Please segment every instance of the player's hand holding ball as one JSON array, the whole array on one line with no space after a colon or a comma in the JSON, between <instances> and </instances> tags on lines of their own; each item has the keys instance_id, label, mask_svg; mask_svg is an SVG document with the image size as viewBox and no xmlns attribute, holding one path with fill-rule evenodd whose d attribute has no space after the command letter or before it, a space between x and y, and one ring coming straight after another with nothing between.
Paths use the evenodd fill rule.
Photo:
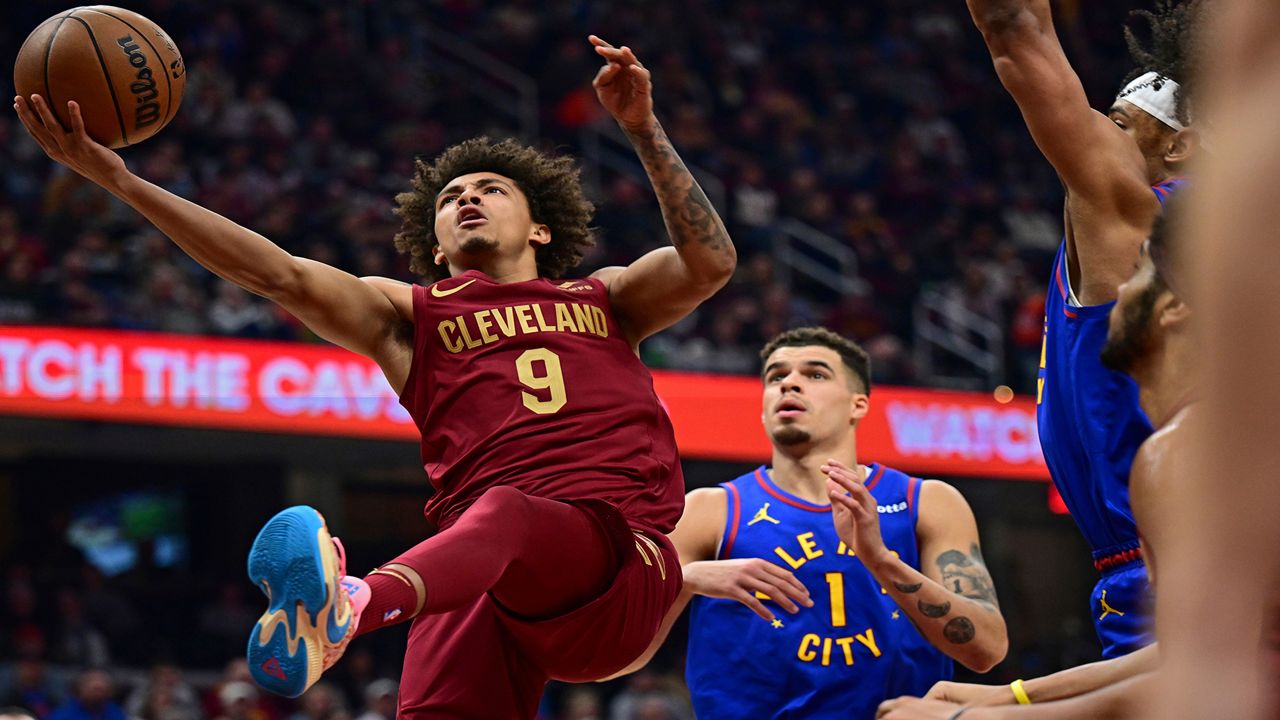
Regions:
<instances>
[{"instance_id":1,"label":"player's hand holding ball","mask_svg":"<svg viewBox=\"0 0 1280 720\"><path fill-rule=\"evenodd\" d=\"M763 593L790 613L799 612L799 606L812 607L813 603L805 586L789 571L760 558L745 558L729 560L694 562L684 567L684 582L687 589L697 595L735 600L744 604L765 620L774 621L777 617L755 596L757 592Z\"/></svg>"},{"instance_id":2,"label":"player's hand holding ball","mask_svg":"<svg viewBox=\"0 0 1280 720\"><path fill-rule=\"evenodd\" d=\"M652 130L657 124L653 109L651 73L643 66L629 47L616 48L597 36L592 35L588 37L595 50L607 63L598 71L593 83L599 100L624 130L632 133L643 134Z\"/></svg>"},{"instance_id":3,"label":"player's hand holding ball","mask_svg":"<svg viewBox=\"0 0 1280 720\"><path fill-rule=\"evenodd\" d=\"M838 537L868 566L892 559L890 553L884 543L879 524L879 513L875 499L854 470L836 460L829 460L820 468L828 476L828 491L832 504L832 518Z\"/></svg>"},{"instance_id":4,"label":"player's hand holding ball","mask_svg":"<svg viewBox=\"0 0 1280 720\"><path fill-rule=\"evenodd\" d=\"M79 105L74 101L68 101L66 111L71 121L71 132L64 131L53 114L47 102L38 94L28 99L20 96L14 99L14 107L24 126L48 156L94 182L106 188L129 173L121 157L88 136Z\"/></svg>"},{"instance_id":5,"label":"player's hand holding ball","mask_svg":"<svg viewBox=\"0 0 1280 720\"><path fill-rule=\"evenodd\" d=\"M24 126L50 158L107 187L128 172L123 161L108 149L133 145L155 135L171 121L180 106L186 83L185 65L176 45L160 27L141 15L119 7L100 5L68 9L39 24L24 41L14 64L15 109Z\"/></svg>"}]
</instances>

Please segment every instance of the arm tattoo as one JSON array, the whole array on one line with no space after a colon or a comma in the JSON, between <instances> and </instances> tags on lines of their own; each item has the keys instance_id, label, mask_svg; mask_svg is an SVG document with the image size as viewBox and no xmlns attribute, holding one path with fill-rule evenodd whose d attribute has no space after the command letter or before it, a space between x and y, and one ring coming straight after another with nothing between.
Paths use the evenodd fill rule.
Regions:
<instances>
[{"instance_id":1,"label":"arm tattoo","mask_svg":"<svg viewBox=\"0 0 1280 720\"><path fill-rule=\"evenodd\" d=\"M966 617L960 616L950 620L943 628L944 637L953 644L964 644L972 640L976 633L975 625Z\"/></svg>"},{"instance_id":2,"label":"arm tattoo","mask_svg":"<svg viewBox=\"0 0 1280 720\"><path fill-rule=\"evenodd\" d=\"M959 550L947 550L937 557L936 562L941 572L942 586L962 596L993 608L998 608L998 602L992 581L984 562L978 545L973 543L968 555Z\"/></svg>"},{"instance_id":3,"label":"arm tattoo","mask_svg":"<svg viewBox=\"0 0 1280 720\"><path fill-rule=\"evenodd\" d=\"M912 594L917 592L922 588L923 584L921 583L907 584L894 581L893 585L897 590L905 594Z\"/></svg>"},{"instance_id":4,"label":"arm tattoo","mask_svg":"<svg viewBox=\"0 0 1280 720\"><path fill-rule=\"evenodd\" d=\"M943 617L949 613L951 609L951 602L945 601L940 604L932 604L920 599L918 602L918 607L922 614L930 618L939 618Z\"/></svg>"},{"instance_id":5,"label":"arm tattoo","mask_svg":"<svg viewBox=\"0 0 1280 720\"><path fill-rule=\"evenodd\" d=\"M662 127L658 125L651 135L629 134L647 172L659 201L665 223L673 245L678 249L682 248L691 238L714 253L733 253L733 247L724 225L705 194L682 161Z\"/></svg>"}]
</instances>

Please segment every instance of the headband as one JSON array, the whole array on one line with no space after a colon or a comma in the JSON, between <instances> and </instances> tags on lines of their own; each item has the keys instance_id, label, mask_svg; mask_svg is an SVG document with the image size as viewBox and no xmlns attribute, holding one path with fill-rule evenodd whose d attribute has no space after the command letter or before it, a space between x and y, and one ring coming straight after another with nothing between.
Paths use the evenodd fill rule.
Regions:
<instances>
[{"instance_id":1,"label":"headband","mask_svg":"<svg viewBox=\"0 0 1280 720\"><path fill-rule=\"evenodd\" d=\"M1176 131L1181 131L1187 127L1177 120L1177 92L1180 87L1178 83L1155 72L1149 72L1134 80L1119 93L1116 99L1126 101L1141 109Z\"/></svg>"}]
</instances>

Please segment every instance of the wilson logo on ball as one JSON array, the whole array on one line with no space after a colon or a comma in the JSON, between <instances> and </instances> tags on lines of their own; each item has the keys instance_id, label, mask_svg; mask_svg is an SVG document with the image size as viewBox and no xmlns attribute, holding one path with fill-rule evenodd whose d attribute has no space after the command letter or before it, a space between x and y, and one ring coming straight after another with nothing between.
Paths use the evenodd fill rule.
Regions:
<instances>
[{"instance_id":1,"label":"wilson logo on ball","mask_svg":"<svg viewBox=\"0 0 1280 720\"><path fill-rule=\"evenodd\" d=\"M130 64L136 69L136 76L129 88L136 100L135 115L135 128L143 128L153 124L159 120L161 112L160 104L155 101L159 94L154 76L146 57L130 34L117 39L117 43L128 56Z\"/></svg>"}]
</instances>

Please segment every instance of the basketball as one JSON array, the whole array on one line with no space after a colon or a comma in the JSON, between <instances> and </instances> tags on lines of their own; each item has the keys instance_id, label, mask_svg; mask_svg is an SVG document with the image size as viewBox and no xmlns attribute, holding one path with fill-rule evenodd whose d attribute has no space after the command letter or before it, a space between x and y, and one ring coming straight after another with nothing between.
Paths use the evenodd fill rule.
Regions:
<instances>
[{"instance_id":1,"label":"basketball","mask_svg":"<svg viewBox=\"0 0 1280 720\"><path fill-rule=\"evenodd\" d=\"M79 104L89 137L113 149L140 143L168 125L181 104L186 78L182 56L173 41L159 26L137 13L117 7L101 5L74 8L45 20L26 38L15 61L14 82L16 93L27 98L36 93L44 98L64 128L71 128L66 102L73 100Z\"/></svg>"}]
</instances>

